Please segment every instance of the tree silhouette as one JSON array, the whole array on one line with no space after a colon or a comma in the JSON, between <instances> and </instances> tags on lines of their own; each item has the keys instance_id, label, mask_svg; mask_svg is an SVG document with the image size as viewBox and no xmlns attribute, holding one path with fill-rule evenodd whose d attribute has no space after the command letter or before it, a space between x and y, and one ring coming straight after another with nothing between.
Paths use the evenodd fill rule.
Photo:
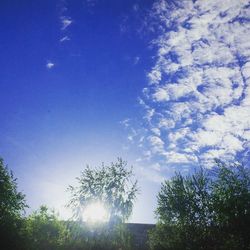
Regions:
<instances>
[{"instance_id":1,"label":"tree silhouette","mask_svg":"<svg viewBox=\"0 0 250 250\"><path fill-rule=\"evenodd\" d=\"M24 249L23 243L24 244L22 235L23 229L23 222L22 214L27 206L25 200L25 195L18 191L17 183L17 179L15 179L12 172L8 170L4 163L3 159L0 159L0 238L1 236L0 245L1 249ZM1 248L1 244L3 247L5 248Z\"/></svg>"},{"instance_id":2,"label":"tree silhouette","mask_svg":"<svg viewBox=\"0 0 250 250\"><path fill-rule=\"evenodd\" d=\"M110 223L122 222L129 218L131 214L133 206L138 190L137 180L133 180L133 175L132 168L127 169L127 163L118 157L118 161L107 166L103 164L98 168L90 168L89 166L84 170L82 171L81 176L77 178L78 182L78 186L74 187L69 185L69 189L71 196L68 206L72 208L76 219L82 220L82 213L88 204L98 201L102 203L108 210L110 215Z\"/></svg>"}]
</instances>

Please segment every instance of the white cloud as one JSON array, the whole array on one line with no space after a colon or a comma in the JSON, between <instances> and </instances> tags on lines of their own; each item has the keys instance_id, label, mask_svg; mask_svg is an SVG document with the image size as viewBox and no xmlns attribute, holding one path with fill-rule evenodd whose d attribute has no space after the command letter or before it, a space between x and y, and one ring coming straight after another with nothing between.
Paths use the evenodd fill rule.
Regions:
<instances>
[{"instance_id":1,"label":"white cloud","mask_svg":"<svg viewBox=\"0 0 250 250\"><path fill-rule=\"evenodd\" d=\"M162 118L159 120L158 127L159 125L159 129L167 129L174 128L175 124L175 122L173 120L165 118Z\"/></svg>"},{"instance_id":2,"label":"white cloud","mask_svg":"<svg viewBox=\"0 0 250 250\"><path fill-rule=\"evenodd\" d=\"M141 176L146 179L152 182L158 183L162 183L164 180L163 176L159 173L159 168L158 170L156 165L152 165L154 166L149 166L145 168L146 167L137 167L136 171L140 174L138 175Z\"/></svg>"},{"instance_id":3,"label":"white cloud","mask_svg":"<svg viewBox=\"0 0 250 250\"><path fill-rule=\"evenodd\" d=\"M159 69L156 68L154 69L150 72L148 73L148 77L150 81L151 85L152 84L158 83L161 79L161 73Z\"/></svg>"},{"instance_id":4,"label":"white cloud","mask_svg":"<svg viewBox=\"0 0 250 250\"><path fill-rule=\"evenodd\" d=\"M67 36L65 36L61 38L60 41L61 42L69 41L71 39Z\"/></svg>"},{"instance_id":5,"label":"white cloud","mask_svg":"<svg viewBox=\"0 0 250 250\"><path fill-rule=\"evenodd\" d=\"M120 121L120 125L121 124L126 128L128 128L130 125L130 120L131 119L127 118L122 121Z\"/></svg>"},{"instance_id":6,"label":"white cloud","mask_svg":"<svg viewBox=\"0 0 250 250\"><path fill-rule=\"evenodd\" d=\"M193 134L192 139L198 143L199 143L199 147L214 146L219 145L221 143L222 137L222 133L218 132L219 131L214 131L198 130Z\"/></svg>"},{"instance_id":7,"label":"white cloud","mask_svg":"<svg viewBox=\"0 0 250 250\"><path fill-rule=\"evenodd\" d=\"M164 155L166 159L166 163L171 164L189 164L197 160L195 156L193 155L183 153L179 153L175 151L169 151L164 154Z\"/></svg>"},{"instance_id":8,"label":"white cloud","mask_svg":"<svg viewBox=\"0 0 250 250\"><path fill-rule=\"evenodd\" d=\"M158 136L154 135L148 137L148 142L150 143L152 152L156 154L160 154L164 152L164 143L162 139Z\"/></svg>"},{"instance_id":9,"label":"white cloud","mask_svg":"<svg viewBox=\"0 0 250 250\"><path fill-rule=\"evenodd\" d=\"M63 16L62 15L61 20L62 25L61 30L66 30L72 23L73 22L71 18L69 17Z\"/></svg>"},{"instance_id":10,"label":"white cloud","mask_svg":"<svg viewBox=\"0 0 250 250\"><path fill-rule=\"evenodd\" d=\"M155 110L154 109L146 108L146 113L144 117L146 120L150 121L153 116L154 116L155 112Z\"/></svg>"},{"instance_id":11,"label":"white cloud","mask_svg":"<svg viewBox=\"0 0 250 250\"><path fill-rule=\"evenodd\" d=\"M176 143L177 141L182 139L184 137L189 133L190 133L190 130L187 128L180 128L182 129L178 129L169 133L168 135L169 141L173 142L171 143Z\"/></svg>"},{"instance_id":12,"label":"white cloud","mask_svg":"<svg viewBox=\"0 0 250 250\"><path fill-rule=\"evenodd\" d=\"M250 78L250 61L246 62L246 63L242 68L242 73L245 78L248 79Z\"/></svg>"},{"instance_id":13,"label":"white cloud","mask_svg":"<svg viewBox=\"0 0 250 250\"><path fill-rule=\"evenodd\" d=\"M161 135L161 130L159 128L155 127L150 130L156 135L159 136Z\"/></svg>"},{"instance_id":14,"label":"white cloud","mask_svg":"<svg viewBox=\"0 0 250 250\"><path fill-rule=\"evenodd\" d=\"M223 1L217 0L206 1L200 0L195 1L189 0L180 1L175 5L166 0L160 0L154 3L151 15L159 24L161 34L153 42L157 49L155 64L148 73L148 85L143 92L144 97L141 103L145 109L144 119L147 121L144 130L148 139L144 141L145 151L150 152L150 157L163 157L166 164L186 163L203 161L210 162L215 157L222 159L232 159L236 154L249 150L250 126L250 21L246 18L250 13L249 0L227 0Z\"/></svg>"},{"instance_id":15,"label":"white cloud","mask_svg":"<svg viewBox=\"0 0 250 250\"><path fill-rule=\"evenodd\" d=\"M134 59L134 65L137 65L139 63L140 59L139 55L138 57L137 55Z\"/></svg>"},{"instance_id":16,"label":"white cloud","mask_svg":"<svg viewBox=\"0 0 250 250\"><path fill-rule=\"evenodd\" d=\"M156 101L168 101L169 99L169 97L167 89L162 88L158 88L157 90L156 88L156 91L153 95L153 99Z\"/></svg>"},{"instance_id":17,"label":"white cloud","mask_svg":"<svg viewBox=\"0 0 250 250\"><path fill-rule=\"evenodd\" d=\"M50 61L48 61L46 65L46 67L49 69L51 69L56 65Z\"/></svg>"}]
</instances>

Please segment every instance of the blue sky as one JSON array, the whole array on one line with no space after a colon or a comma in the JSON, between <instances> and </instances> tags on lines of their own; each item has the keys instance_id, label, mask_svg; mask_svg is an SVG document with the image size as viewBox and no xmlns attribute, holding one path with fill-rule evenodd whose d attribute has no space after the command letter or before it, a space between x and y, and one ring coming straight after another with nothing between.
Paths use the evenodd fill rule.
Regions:
<instances>
[{"instance_id":1,"label":"blue sky","mask_svg":"<svg viewBox=\"0 0 250 250\"><path fill-rule=\"evenodd\" d=\"M223 1L215 0L203 1L127 0L27 1L6 1L0 2L1 21L0 56L0 110L1 114L0 133L0 154L18 178L19 186L27 196L27 200L32 210L44 203L56 208L65 218L70 213L63 207L67 198L66 189L87 163L94 166L103 162L108 163L120 156L127 160L134 168L141 187L141 193L136 204L132 221L143 222L153 222L156 203L156 195L162 180L169 177L177 170L187 173L200 163L210 168L215 157L229 161L239 158L246 162L249 160L250 120L250 42L250 6L248 1L231 0Z\"/></svg>"}]
</instances>

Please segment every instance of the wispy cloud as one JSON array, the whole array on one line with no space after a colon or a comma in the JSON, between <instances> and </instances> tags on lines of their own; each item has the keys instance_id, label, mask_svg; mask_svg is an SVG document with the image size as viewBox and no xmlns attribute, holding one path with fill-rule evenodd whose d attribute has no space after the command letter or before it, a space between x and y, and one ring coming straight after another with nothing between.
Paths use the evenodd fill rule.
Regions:
<instances>
[{"instance_id":1,"label":"wispy cloud","mask_svg":"<svg viewBox=\"0 0 250 250\"><path fill-rule=\"evenodd\" d=\"M137 55L134 59L134 65L137 65L139 63L140 59L139 55L138 57Z\"/></svg>"},{"instance_id":2,"label":"wispy cloud","mask_svg":"<svg viewBox=\"0 0 250 250\"><path fill-rule=\"evenodd\" d=\"M67 41L69 41L71 39L67 36L65 36L61 38L60 41L61 43Z\"/></svg>"},{"instance_id":3,"label":"wispy cloud","mask_svg":"<svg viewBox=\"0 0 250 250\"><path fill-rule=\"evenodd\" d=\"M66 0L61 0L59 8L60 8L59 12L60 12L59 16L59 20L61 25L61 32L62 36L59 40L60 43L63 43L67 41L71 40L68 34L68 29L72 24L74 22L71 17L70 12L69 14L68 1Z\"/></svg>"},{"instance_id":4,"label":"wispy cloud","mask_svg":"<svg viewBox=\"0 0 250 250\"><path fill-rule=\"evenodd\" d=\"M218 0L204 1L200 0L168 1L160 0L155 3L151 14L158 23L161 33L153 42L157 49L156 62L148 74L149 84L143 91L143 97L140 102L145 111L144 118L145 122L144 135L147 139L143 146L146 152L150 152L150 157L159 157L164 164L192 164L202 162L210 163L216 157L227 160L233 159L237 154L245 155L249 152L250 144L250 47L249 39L250 35L250 5L248 0L228 0L222 1Z\"/></svg>"},{"instance_id":5,"label":"wispy cloud","mask_svg":"<svg viewBox=\"0 0 250 250\"><path fill-rule=\"evenodd\" d=\"M98 0L85 0L88 6L89 7L93 7L97 4Z\"/></svg>"},{"instance_id":6,"label":"wispy cloud","mask_svg":"<svg viewBox=\"0 0 250 250\"><path fill-rule=\"evenodd\" d=\"M53 62L49 61L46 63L47 70L48 69L52 69L55 65Z\"/></svg>"},{"instance_id":7,"label":"wispy cloud","mask_svg":"<svg viewBox=\"0 0 250 250\"><path fill-rule=\"evenodd\" d=\"M69 17L63 16L62 15L61 20L62 25L61 30L66 30L72 23L73 22L71 18Z\"/></svg>"}]
</instances>

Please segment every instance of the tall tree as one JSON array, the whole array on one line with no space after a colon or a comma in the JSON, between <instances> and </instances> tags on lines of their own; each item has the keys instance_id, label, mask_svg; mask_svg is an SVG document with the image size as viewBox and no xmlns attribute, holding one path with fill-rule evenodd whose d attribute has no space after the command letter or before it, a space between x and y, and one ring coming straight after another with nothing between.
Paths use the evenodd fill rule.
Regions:
<instances>
[{"instance_id":1,"label":"tall tree","mask_svg":"<svg viewBox=\"0 0 250 250\"><path fill-rule=\"evenodd\" d=\"M152 249L244 249L250 249L250 243L249 237L250 233L250 174L248 169L238 164L229 165L216 161L217 166L212 171L206 172L202 169L191 175L187 176L177 174L171 179L164 182L158 195L158 206L156 212L158 223L155 230L150 233L150 244Z\"/></svg>"},{"instance_id":2,"label":"tall tree","mask_svg":"<svg viewBox=\"0 0 250 250\"><path fill-rule=\"evenodd\" d=\"M1 236L0 245L1 250L1 245L8 249L22 249L21 238L21 234L23 227L22 213L27 206L25 200L25 195L18 191L17 180L4 164L3 159L0 159L0 238Z\"/></svg>"},{"instance_id":3,"label":"tall tree","mask_svg":"<svg viewBox=\"0 0 250 250\"><path fill-rule=\"evenodd\" d=\"M237 163L227 166L223 163L217 160L218 167L215 171L214 175L215 179L212 183L212 190L211 194L212 198L212 210L216 212L213 213L213 221L220 235L220 241L224 241L224 249L250 249L250 170Z\"/></svg>"},{"instance_id":4,"label":"tall tree","mask_svg":"<svg viewBox=\"0 0 250 250\"><path fill-rule=\"evenodd\" d=\"M74 217L81 221L84 220L84 211L91 209L90 213L103 213L95 208L95 204L102 205L107 211L108 215L106 223L95 223L91 224L87 223L82 224L86 232L84 235L88 238L86 242L89 244L88 249L131 249L132 245L131 236L123 222L128 219L131 214L133 206L138 190L137 180L133 179L133 174L132 167L127 169L127 163L118 157L117 162L106 165L102 164L102 166L98 168L92 168L88 167L82 171L81 175L77 179L78 183L77 187L69 186L69 190L71 194L71 198L68 206L73 209Z\"/></svg>"},{"instance_id":5,"label":"tall tree","mask_svg":"<svg viewBox=\"0 0 250 250\"><path fill-rule=\"evenodd\" d=\"M82 171L81 176L77 178L78 186L69 186L69 190L71 194L71 198L68 206L73 209L74 215L77 219L82 220L82 215L85 208L90 204L94 202L99 202L105 206L109 214L109 222L114 223L124 221L130 217L133 206L138 190L137 180L133 180L133 174L132 167L128 169L126 162L119 158L118 161L107 166L103 164L98 168L92 168L88 167Z\"/></svg>"}]
</instances>

